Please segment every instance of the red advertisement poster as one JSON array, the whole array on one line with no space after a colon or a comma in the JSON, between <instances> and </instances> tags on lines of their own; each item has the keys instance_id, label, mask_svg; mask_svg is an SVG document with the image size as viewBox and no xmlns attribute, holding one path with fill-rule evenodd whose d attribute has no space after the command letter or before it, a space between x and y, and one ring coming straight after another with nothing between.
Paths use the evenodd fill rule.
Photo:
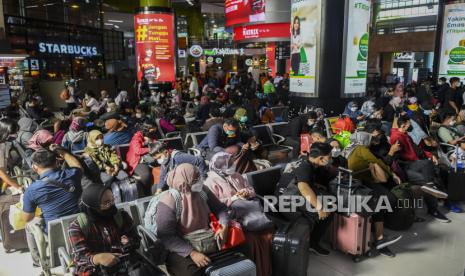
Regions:
<instances>
[{"instance_id":1,"label":"red advertisement poster","mask_svg":"<svg viewBox=\"0 0 465 276\"><path fill-rule=\"evenodd\" d=\"M246 23L255 22L265 21L265 0L225 0L225 9L226 27L234 25L242 24Z\"/></svg>"},{"instance_id":2,"label":"red advertisement poster","mask_svg":"<svg viewBox=\"0 0 465 276\"><path fill-rule=\"evenodd\" d=\"M276 46L274 42L269 42L271 43L267 43L266 52L267 65L269 74L274 78L276 74L276 56L275 52L276 50Z\"/></svg>"},{"instance_id":3,"label":"red advertisement poster","mask_svg":"<svg viewBox=\"0 0 465 276\"><path fill-rule=\"evenodd\" d=\"M167 13L155 14L139 14L135 15L134 22L136 45L137 67L137 79L140 81L144 75L150 83L163 82L171 82L175 81L175 61L174 16Z\"/></svg>"},{"instance_id":4,"label":"red advertisement poster","mask_svg":"<svg viewBox=\"0 0 465 276\"><path fill-rule=\"evenodd\" d=\"M290 23L270 23L268 24L258 24L247 26L243 26L235 27L233 33L233 37L234 41L237 41L249 39L264 38L290 38Z\"/></svg>"}]
</instances>

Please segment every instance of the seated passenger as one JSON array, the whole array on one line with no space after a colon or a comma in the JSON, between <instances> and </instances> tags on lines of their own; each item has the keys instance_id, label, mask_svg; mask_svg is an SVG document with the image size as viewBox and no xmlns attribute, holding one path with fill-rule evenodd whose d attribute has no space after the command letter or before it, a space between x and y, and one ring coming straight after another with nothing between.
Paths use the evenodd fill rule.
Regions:
<instances>
[{"instance_id":1,"label":"seated passenger","mask_svg":"<svg viewBox=\"0 0 465 276\"><path fill-rule=\"evenodd\" d=\"M29 141L26 152L26 154L28 157L32 155L33 152L44 149L48 149L51 144L52 144L53 140L53 136L48 130L42 129L35 132Z\"/></svg>"},{"instance_id":2,"label":"seated passenger","mask_svg":"<svg viewBox=\"0 0 465 276\"><path fill-rule=\"evenodd\" d=\"M80 275L84 276L91 275L150 275L150 271L147 271L145 266L141 265L141 258L136 252L140 245L140 238L137 233L136 228L131 217L123 210L119 210L116 208L113 195L110 189L100 185L94 184L83 191L82 198L80 206L81 212L78 216L70 225L68 231L72 254L72 258L76 268L75 275Z\"/></svg>"},{"instance_id":3,"label":"seated passenger","mask_svg":"<svg viewBox=\"0 0 465 276\"><path fill-rule=\"evenodd\" d=\"M445 112L442 116L442 123L439 129L438 130L438 135L441 140L441 142L450 144L452 145L456 145L457 143L465 138L465 136L460 135L457 129L456 128L457 118L456 114L455 114L451 112Z\"/></svg>"},{"instance_id":4,"label":"seated passenger","mask_svg":"<svg viewBox=\"0 0 465 276\"><path fill-rule=\"evenodd\" d=\"M160 171L160 181L157 186L157 193L159 193L166 189L167 174L177 166L181 164L186 163L190 164L196 167L199 171L202 177L206 177L208 169L203 158L194 156L190 154L185 153L175 150L171 150L167 148L165 144L159 142L155 142L151 147L150 153L153 157L161 166Z\"/></svg>"},{"instance_id":5,"label":"seated passenger","mask_svg":"<svg viewBox=\"0 0 465 276\"><path fill-rule=\"evenodd\" d=\"M424 193L425 204L427 205L429 213L438 221L446 223L451 221L439 211L436 198L447 198L447 193L441 191L442 187L439 187L434 175L434 167L438 162L437 158L430 153L420 149L414 144L408 133L411 128L410 120L406 117L401 116L397 122L399 128L392 128L390 139L391 144L395 144L398 143L400 147L398 154L399 163L407 175L409 183L413 186L419 186Z\"/></svg>"},{"instance_id":6,"label":"seated passenger","mask_svg":"<svg viewBox=\"0 0 465 276\"><path fill-rule=\"evenodd\" d=\"M33 182L26 190L24 194L23 203L24 220L29 222L26 226L26 234L28 246L31 253L34 265L39 267L39 254L33 234L33 225L38 225L47 233L48 222L62 217L78 213L79 211L78 205L82 190L81 187L82 167L76 157L55 145L51 145L51 150L38 150L32 156L32 169L39 175L39 179ZM61 169L57 164L57 157L63 158L70 168L66 169ZM41 209L43 218L34 218L37 207Z\"/></svg>"},{"instance_id":7,"label":"seated passenger","mask_svg":"<svg viewBox=\"0 0 465 276\"><path fill-rule=\"evenodd\" d=\"M156 235L162 242L169 253L166 260L166 267L170 275L175 276L202 276L202 268L207 266L211 261L204 253L194 249L193 244L186 239L186 235L201 230L210 230L210 213L213 212L218 219L222 229L215 235L222 241L227 240L228 227L229 219L226 206L219 201L207 188L203 188L203 183L199 181L201 177L198 170L190 164L181 164L168 173L167 180L168 185L173 191L167 191L161 194L159 200L156 210L150 209L151 203L145 215L145 225L149 230L154 231ZM173 195L174 191L180 197L178 202ZM181 210L175 207L180 204Z\"/></svg>"},{"instance_id":8,"label":"seated passenger","mask_svg":"<svg viewBox=\"0 0 465 276\"><path fill-rule=\"evenodd\" d=\"M69 131L64 135L63 140L61 145L66 149L71 151L71 152L84 150L87 143L87 137L88 133L85 130L85 119L81 117L74 117L69 128Z\"/></svg>"},{"instance_id":9,"label":"seated passenger","mask_svg":"<svg viewBox=\"0 0 465 276\"><path fill-rule=\"evenodd\" d=\"M104 143L107 145L112 146L116 146L120 145L127 144L130 142L132 135L128 130L126 124L120 120L114 119L110 119L106 121L105 122L105 128L107 132L104 136Z\"/></svg>"},{"instance_id":10,"label":"seated passenger","mask_svg":"<svg viewBox=\"0 0 465 276\"><path fill-rule=\"evenodd\" d=\"M201 141L197 147L202 151L202 153L208 161L216 152L224 151L224 149L230 146L234 145L238 145L242 147L243 143L240 136L240 132L238 131L239 125L237 121L233 119L226 119L223 124L217 124L213 126L209 129L206 137Z\"/></svg>"},{"instance_id":11,"label":"seated passenger","mask_svg":"<svg viewBox=\"0 0 465 276\"><path fill-rule=\"evenodd\" d=\"M88 155L92 161L96 164L100 171L100 176L101 180L105 186L110 186L115 179L122 180L126 179L128 176L126 172L122 168L122 164L120 159L115 150L111 149L109 145L104 144L103 135L100 131L96 130L92 130L89 134L87 142L87 146L84 150L86 155Z\"/></svg>"},{"instance_id":12,"label":"seated passenger","mask_svg":"<svg viewBox=\"0 0 465 276\"><path fill-rule=\"evenodd\" d=\"M38 124L32 119L31 118L23 117L18 122L19 129L17 133L17 137L16 140L19 144L25 148L28 146L28 142L32 137L34 133L38 128Z\"/></svg>"}]
</instances>

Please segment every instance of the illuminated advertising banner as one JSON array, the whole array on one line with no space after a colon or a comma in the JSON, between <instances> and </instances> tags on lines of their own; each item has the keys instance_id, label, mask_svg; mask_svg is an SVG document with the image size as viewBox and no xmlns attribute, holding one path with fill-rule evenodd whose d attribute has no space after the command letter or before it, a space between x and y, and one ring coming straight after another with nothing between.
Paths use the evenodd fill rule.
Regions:
<instances>
[{"instance_id":1,"label":"illuminated advertising banner","mask_svg":"<svg viewBox=\"0 0 465 276\"><path fill-rule=\"evenodd\" d=\"M247 26L243 26L235 27L233 33L233 41L239 41L249 39L277 38L282 38L289 39L290 35L290 23L270 23L268 24L258 24Z\"/></svg>"},{"instance_id":2,"label":"illuminated advertising banner","mask_svg":"<svg viewBox=\"0 0 465 276\"><path fill-rule=\"evenodd\" d=\"M175 82L175 47L174 18L173 14L167 13L151 13L149 14L139 14L135 15L134 23L136 42L137 70L137 77L139 81L145 76L150 83L163 82Z\"/></svg>"},{"instance_id":3,"label":"illuminated advertising banner","mask_svg":"<svg viewBox=\"0 0 465 276\"><path fill-rule=\"evenodd\" d=\"M273 77L277 76L276 75L276 46L274 42L270 42L272 43L267 43L266 52L267 65L269 74Z\"/></svg>"},{"instance_id":4,"label":"illuminated advertising banner","mask_svg":"<svg viewBox=\"0 0 465 276\"><path fill-rule=\"evenodd\" d=\"M348 13L346 17L345 52L345 64L343 72L343 88L344 94L360 94L366 92L368 47L370 17L371 0L356 0L354 1L347 1L348 5Z\"/></svg>"},{"instance_id":5,"label":"illuminated advertising banner","mask_svg":"<svg viewBox=\"0 0 465 276\"><path fill-rule=\"evenodd\" d=\"M225 0L225 11L226 27L234 25L256 22L265 21L265 0Z\"/></svg>"},{"instance_id":6,"label":"illuminated advertising banner","mask_svg":"<svg viewBox=\"0 0 465 276\"><path fill-rule=\"evenodd\" d=\"M461 3L457 4L450 4L445 6L442 34L442 44L440 54L439 77L444 77L448 78L453 77L465 78L465 3Z\"/></svg>"},{"instance_id":7,"label":"illuminated advertising banner","mask_svg":"<svg viewBox=\"0 0 465 276\"><path fill-rule=\"evenodd\" d=\"M315 94L316 90L317 46L318 48L321 20L321 0L292 0L291 13L291 59L290 82L290 92Z\"/></svg>"}]
</instances>

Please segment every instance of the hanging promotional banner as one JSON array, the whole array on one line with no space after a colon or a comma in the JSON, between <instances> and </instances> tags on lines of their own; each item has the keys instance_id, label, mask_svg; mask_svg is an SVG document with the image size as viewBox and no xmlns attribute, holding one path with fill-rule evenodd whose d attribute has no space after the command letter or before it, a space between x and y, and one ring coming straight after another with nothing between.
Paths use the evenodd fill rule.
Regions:
<instances>
[{"instance_id":1,"label":"hanging promotional banner","mask_svg":"<svg viewBox=\"0 0 465 276\"><path fill-rule=\"evenodd\" d=\"M233 31L233 41L239 41L249 39L277 38L278 39L289 39L290 35L290 23L270 23L268 24L256 24L248 26L243 26L235 27Z\"/></svg>"},{"instance_id":2,"label":"hanging promotional banner","mask_svg":"<svg viewBox=\"0 0 465 276\"><path fill-rule=\"evenodd\" d=\"M291 59L290 82L290 92L315 94L316 86L317 50L319 38L321 21L321 0L293 0L291 8Z\"/></svg>"},{"instance_id":3,"label":"hanging promotional banner","mask_svg":"<svg viewBox=\"0 0 465 276\"><path fill-rule=\"evenodd\" d=\"M461 3L457 4L450 4L445 6L442 34L442 42L440 56L439 77L445 77L448 79L451 77L458 77L462 79L465 78L465 3Z\"/></svg>"},{"instance_id":4,"label":"hanging promotional banner","mask_svg":"<svg viewBox=\"0 0 465 276\"><path fill-rule=\"evenodd\" d=\"M276 75L276 46L274 42L270 42L272 43L267 43L266 52L267 65L268 69L268 73L274 78Z\"/></svg>"},{"instance_id":5,"label":"hanging promotional banner","mask_svg":"<svg viewBox=\"0 0 465 276\"><path fill-rule=\"evenodd\" d=\"M234 25L256 22L265 21L266 18L265 13L265 0L225 0L225 16L226 22L225 26L228 27Z\"/></svg>"},{"instance_id":6,"label":"hanging promotional banner","mask_svg":"<svg viewBox=\"0 0 465 276\"><path fill-rule=\"evenodd\" d=\"M175 49L174 16L170 13L151 13L149 14L137 14L134 18L134 24L136 44L137 68L137 78L139 82L145 76L150 83L163 82L175 82Z\"/></svg>"},{"instance_id":7,"label":"hanging promotional banner","mask_svg":"<svg viewBox=\"0 0 465 276\"><path fill-rule=\"evenodd\" d=\"M354 1L347 1L348 6L346 20L345 49L345 66L343 62L343 85L342 89L344 94L360 94L366 92L368 50L369 32L371 0L356 0Z\"/></svg>"}]
</instances>

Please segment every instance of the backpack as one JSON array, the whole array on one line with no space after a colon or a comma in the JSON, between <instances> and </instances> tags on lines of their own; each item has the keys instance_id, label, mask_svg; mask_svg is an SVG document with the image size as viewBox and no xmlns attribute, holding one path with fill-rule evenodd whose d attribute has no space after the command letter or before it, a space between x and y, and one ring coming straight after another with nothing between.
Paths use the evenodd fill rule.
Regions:
<instances>
[{"instance_id":1,"label":"backpack","mask_svg":"<svg viewBox=\"0 0 465 276\"><path fill-rule=\"evenodd\" d=\"M355 130L355 126L352 120L347 116L343 116L339 118L338 118L335 123L331 126L333 133L338 134L343 131L347 131L351 133Z\"/></svg>"},{"instance_id":2,"label":"backpack","mask_svg":"<svg viewBox=\"0 0 465 276\"><path fill-rule=\"evenodd\" d=\"M81 212L82 213L79 213L77 217L77 221L83 235L87 238L89 234L89 223L88 218L86 214ZM122 211L120 210L118 210L114 217L115 222L119 230L120 229L121 229L123 225L123 220Z\"/></svg>"},{"instance_id":3,"label":"backpack","mask_svg":"<svg viewBox=\"0 0 465 276\"><path fill-rule=\"evenodd\" d=\"M153 197L150 201L144 216L144 226L149 230L156 235L157 233L157 226L156 221L158 205L160 201L161 197L168 193L173 197L175 201L175 205L176 221L179 222L182 214L182 208L181 195L178 190L172 189L163 192ZM202 190L199 195L206 201L208 200L207 194Z\"/></svg>"},{"instance_id":4,"label":"backpack","mask_svg":"<svg viewBox=\"0 0 465 276\"><path fill-rule=\"evenodd\" d=\"M399 231L404 231L410 228L413 224L415 219L414 198L413 192L411 190L409 184L403 183L393 188L391 191L396 197L398 199L396 203L399 206L393 206L393 212L388 212L385 216L384 225L388 228L392 230Z\"/></svg>"}]
</instances>

